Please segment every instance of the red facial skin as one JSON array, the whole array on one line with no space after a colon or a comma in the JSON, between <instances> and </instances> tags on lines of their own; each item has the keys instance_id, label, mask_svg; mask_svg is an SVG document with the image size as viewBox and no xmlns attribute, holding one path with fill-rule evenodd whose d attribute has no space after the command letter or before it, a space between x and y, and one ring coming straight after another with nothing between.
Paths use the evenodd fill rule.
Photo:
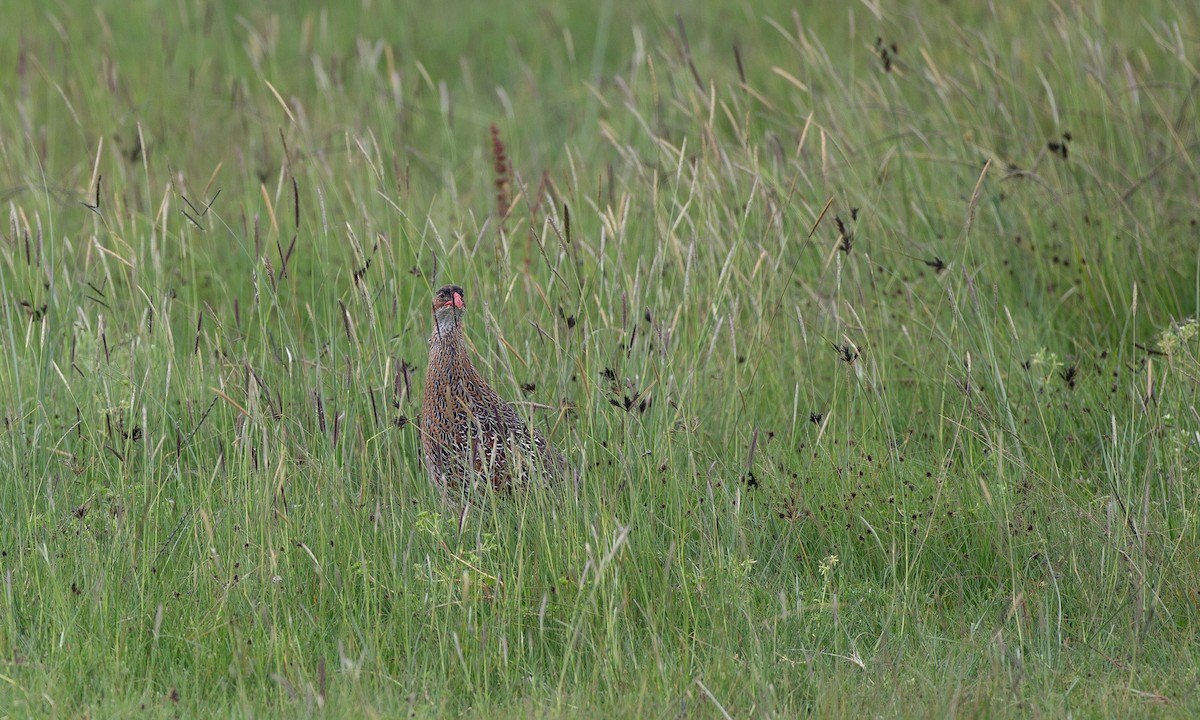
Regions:
<instances>
[{"instance_id":1,"label":"red facial skin","mask_svg":"<svg viewBox=\"0 0 1200 720\"><path fill-rule=\"evenodd\" d=\"M440 304L434 306L434 311L446 308L457 308L461 309L465 307L465 305L461 294L457 292L453 292L453 297Z\"/></svg>"}]
</instances>

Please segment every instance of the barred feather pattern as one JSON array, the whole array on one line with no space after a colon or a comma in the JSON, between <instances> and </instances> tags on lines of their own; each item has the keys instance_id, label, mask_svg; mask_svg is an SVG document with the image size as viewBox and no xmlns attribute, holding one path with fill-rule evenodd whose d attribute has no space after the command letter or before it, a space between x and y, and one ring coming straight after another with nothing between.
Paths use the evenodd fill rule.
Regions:
<instances>
[{"instance_id":1,"label":"barred feather pattern","mask_svg":"<svg viewBox=\"0 0 1200 720\"><path fill-rule=\"evenodd\" d=\"M431 338L421 417L423 454L430 479L448 501L455 503L470 496L477 487L487 486L497 490L507 490L561 477L568 466L564 458L550 445L536 428L529 427L510 404L503 400L476 371L468 353L463 328L462 288L446 285L435 294L434 307L435 328Z\"/></svg>"}]
</instances>

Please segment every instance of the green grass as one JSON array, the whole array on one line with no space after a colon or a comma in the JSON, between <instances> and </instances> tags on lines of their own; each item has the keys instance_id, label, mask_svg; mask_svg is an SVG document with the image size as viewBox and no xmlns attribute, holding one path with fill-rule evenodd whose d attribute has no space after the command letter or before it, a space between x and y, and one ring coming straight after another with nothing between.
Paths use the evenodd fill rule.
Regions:
<instances>
[{"instance_id":1,"label":"green grass","mask_svg":"<svg viewBox=\"0 0 1200 720\"><path fill-rule=\"evenodd\" d=\"M871 3L793 11L789 3L706 3L704 9L570 1L545 9L491 15L482 3L383 9L376 3L243 9L239 3L18 4L0 28L0 414L0 716L639 716L1193 716L1200 711L1200 232L1200 11L1189 3L915 4L900 12ZM487 378L534 419L583 472L580 488L490 500L459 524L428 485L419 456L419 407L432 287L451 280L468 288L469 336ZM497 174L497 139L509 170Z\"/></svg>"}]
</instances>

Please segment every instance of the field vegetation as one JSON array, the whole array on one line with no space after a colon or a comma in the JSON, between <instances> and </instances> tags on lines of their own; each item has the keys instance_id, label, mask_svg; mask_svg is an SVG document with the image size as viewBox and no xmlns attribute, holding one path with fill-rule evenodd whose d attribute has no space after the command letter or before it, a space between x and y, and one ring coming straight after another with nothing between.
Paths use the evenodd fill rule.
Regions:
<instances>
[{"instance_id":1,"label":"field vegetation","mask_svg":"<svg viewBox=\"0 0 1200 720\"><path fill-rule=\"evenodd\" d=\"M1099 716L1194 717L1200 709L1200 4L1178 2L920 3L665 3L566 2L501 10L489 3L129 3L64 2L5 7L0 48L0 716L561 717ZM462 518L442 507L421 466L418 419L433 288L450 281L465 286L476 364L581 470L578 487L486 498Z\"/></svg>"}]
</instances>

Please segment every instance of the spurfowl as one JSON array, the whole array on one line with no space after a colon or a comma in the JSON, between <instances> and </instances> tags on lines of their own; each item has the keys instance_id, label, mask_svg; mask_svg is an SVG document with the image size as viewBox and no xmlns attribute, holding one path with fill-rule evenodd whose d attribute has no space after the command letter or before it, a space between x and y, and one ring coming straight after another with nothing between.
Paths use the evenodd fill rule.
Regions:
<instances>
[{"instance_id":1,"label":"spurfowl","mask_svg":"<svg viewBox=\"0 0 1200 720\"><path fill-rule=\"evenodd\" d=\"M464 291L460 286L446 285L436 291L433 302L434 331L431 337L421 417L421 431L424 459L431 480L447 500L455 503L469 496L477 484L506 489L528 483L531 477L553 480L567 473L567 463L536 428L529 427L513 408L498 395L477 372L468 354L463 327Z\"/></svg>"}]
</instances>

